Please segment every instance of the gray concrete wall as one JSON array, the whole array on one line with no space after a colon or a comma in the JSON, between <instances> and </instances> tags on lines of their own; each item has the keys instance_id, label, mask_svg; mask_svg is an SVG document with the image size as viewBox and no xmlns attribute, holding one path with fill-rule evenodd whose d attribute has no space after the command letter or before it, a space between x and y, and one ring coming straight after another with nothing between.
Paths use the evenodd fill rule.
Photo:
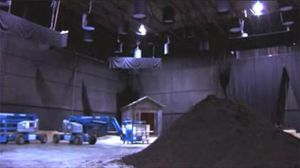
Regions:
<instances>
[{"instance_id":1,"label":"gray concrete wall","mask_svg":"<svg viewBox=\"0 0 300 168\"><path fill-rule=\"evenodd\" d=\"M86 87L88 100L91 108L95 114L104 113L108 113L114 115L116 111L116 93L123 88L123 82L119 72L107 69L107 65L102 63L81 57L65 50L51 49L47 46L35 43L27 40L23 40L6 33L1 32L0 35L0 59L1 63L0 74L0 87L1 91L0 100L0 112L33 112L39 115L41 120L40 125L42 129L56 129L60 128L62 120L70 114L82 114L83 109L82 98L82 88L83 82Z\"/></svg>"},{"instance_id":2,"label":"gray concrete wall","mask_svg":"<svg viewBox=\"0 0 300 168\"><path fill-rule=\"evenodd\" d=\"M179 57L165 58L163 60L162 68L158 70L147 70L143 71L139 74L135 74L135 84L142 96L146 95L151 97L166 106L163 112L163 129L165 130L174 123L174 121L188 111L194 105L210 94L215 94L222 97L218 79L218 75L214 60L205 59L198 56L185 56L183 55Z\"/></svg>"}]
</instances>

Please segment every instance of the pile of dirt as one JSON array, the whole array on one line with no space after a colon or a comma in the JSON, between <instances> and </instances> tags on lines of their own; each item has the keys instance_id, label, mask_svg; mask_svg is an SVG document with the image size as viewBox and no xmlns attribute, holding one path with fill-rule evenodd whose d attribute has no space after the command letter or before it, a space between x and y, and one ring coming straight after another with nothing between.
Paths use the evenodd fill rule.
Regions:
<instances>
[{"instance_id":1,"label":"pile of dirt","mask_svg":"<svg viewBox=\"0 0 300 168\"><path fill-rule=\"evenodd\" d=\"M213 96L210 96L199 103L189 112L177 120L175 124L152 144L147 148L139 153L124 157L122 161L128 165L132 165L136 167L149 167L153 168L164 167L173 167L188 168L192 167L207 168L300 168L300 140L274 127L271 123L252 113L245 106L233 102L217 98Z\"/></svg>"}]
</instances>

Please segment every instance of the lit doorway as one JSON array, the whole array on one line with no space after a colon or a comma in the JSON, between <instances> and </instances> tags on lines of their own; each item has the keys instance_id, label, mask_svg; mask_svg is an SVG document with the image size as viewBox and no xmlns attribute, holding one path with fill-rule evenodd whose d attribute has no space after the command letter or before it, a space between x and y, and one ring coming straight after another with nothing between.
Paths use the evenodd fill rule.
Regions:
<instances>
[{"instance_id":1,"label":"lit doorway","mask_svg":"<svg viewBox=\"0 0 300 168\"><path fill-rule=\"evenodd\" d=\"M155 129L156 131L155 124L155 117L154 115L156 114L152 113L141 113L141 120L146 122L146 123L150 125L150 128L151 134L155 134Z\"/></svg>"}]
</instances>

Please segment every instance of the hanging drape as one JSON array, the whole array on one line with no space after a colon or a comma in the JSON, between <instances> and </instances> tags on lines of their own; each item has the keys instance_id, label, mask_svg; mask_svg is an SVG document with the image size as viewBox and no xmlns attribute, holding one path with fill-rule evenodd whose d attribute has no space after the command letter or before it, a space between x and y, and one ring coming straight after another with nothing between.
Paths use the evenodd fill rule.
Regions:
<instances>
[{"instance_id":1,"label":"hanging drape","mask_svg":"<svg viewBox=\"0 0 300 168\"><path fill-rule=\"evenodd\" d=\"M286 66L290 80L290 83L295 95L298 107L300 107L300 57L299 53L293 53L289 55L286 55Z\"/></svg>"},{"instance_id":2,"label":"hanging drape","mask_svg":"<svg viewBox=\"0 0 300 168\"><path fill-rule=\"evenodd\" d=\"M161 67L161 58L142 58L124 57L113 57L109 58L109 67L111 68L128 69L156 69Z\"/></svg>"},{"instance_id":3,"label":"hanging drape","mask_svg":"<svg viewBox=\"0 0 300 168\"><path fill-rule=\"evenodd\" d=\"M259 51L253 51L251 52L244 52L239 55L238 59L233 59L230 61L224 62L223 68L220 68L220 76L225 74L225 76L229 77L229 82L225 90L229 99L238 100L247 105L255 111L259 113L269 120L274 120L278 106L280 86L284 67L286 67L290 80L291 87L292 87L298 103L298 107L300 107L300 62L299 51L274 55L269 54ZM228 76L228 70L230 71Z\"/></svg>"},{"instance_id":4,"label":"hanging drape","mask_svg":"<svg viewBox=\"0 0 300 168\"><path fill-rule=\"evenodd\" d=\"M57 32L31 22L6 12L0 10L0 29L13 35L20 38L34 41L38 43L45 44L59 48L67 46L67 42L68 34L66 33L61 34L60 32Z\"/></svg>"},{"instance_id":5,"label":"hanging drape","mask_svg":"<svg viewBox=\"0 0 300 168\"><path fill-rule=\"evenodd\" d=\"M248 58L240 60L237 60L232 63L230 79L228 87L228 94L230 99L234 99L239 100L245 103L259 113L265 116L266 118L271 119L273 114L276 110L276 106L278 98L278 91L280 86L281 74L282 68L281 70L280 59L274 58L263 57L261 58Z\"/></svg>"}]
</instances>

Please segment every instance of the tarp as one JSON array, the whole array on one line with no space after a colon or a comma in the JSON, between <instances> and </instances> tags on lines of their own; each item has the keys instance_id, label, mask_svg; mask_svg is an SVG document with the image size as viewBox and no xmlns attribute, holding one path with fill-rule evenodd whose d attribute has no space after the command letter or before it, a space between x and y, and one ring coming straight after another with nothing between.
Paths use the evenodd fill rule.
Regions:
<instances>
[{"instance_id":1,"label":"tarp","mask_svg":"<svg viewBox=\"0 0 300 168\"><path fill-rule=\"evenodd\" d=\"M220 82L227 96L227 98L240 101L246 104L262 115L274 122L278 120L276 114L278 110L278 104L281 99L280 94L280 88L284 69L286 69L290 82L290 84L294 92L298 107L300 107L300 80L299 76L300 72L299 64L300 62L299 51L287 51L279 52L282 48L277 47L278 53L272 56L262 49L240 52L240 58L236 60L226 61L224 63L220 68ZM300 124L293 127L300 129Z\"/></svg>"},{"instance_id":2,"label":"tarp","mask_svg":"<svg viewBox=\"0 0 300 168\"><path fill-rule=\"evenodd\" d=\"M62 33L51 30L50 29L37 24L31 22L22 18L18 17L4 11L0 10L0 30L3 31L7 32L11 34L20 38L21 38L34 41L38 43L40 43L60 48L65 47L67 46L67 42L68 34L66 33L62 34Z\"/></svg>"},{"instance_id":3,"label":"tarp","mask_svg":"<svg viewBox=\"0 0 300 168\"><path fill-rule=\"evenodd\" d=\"M143 58L125 57L112 57L110 58L109 59L109 67L115 69L113 68L124 69L156 69L161 67L161 58Z\"/></svg>"},{"instance_id":4,"label":"tarp","mask_svg":"<svg viewBox=\"0 0 300 168\"><path fill-rule=\"evenodd\" d=\"M228 91L227 95L232 99L239 100L245 103L256 111L260 113L270 120L276 111L280 85L282 73L281 61L281 57L277 56L278 57L272 57L249 58L237 60L232 63L231 70L230 79L228 87Z\"/></svg>"}]
</instances>

